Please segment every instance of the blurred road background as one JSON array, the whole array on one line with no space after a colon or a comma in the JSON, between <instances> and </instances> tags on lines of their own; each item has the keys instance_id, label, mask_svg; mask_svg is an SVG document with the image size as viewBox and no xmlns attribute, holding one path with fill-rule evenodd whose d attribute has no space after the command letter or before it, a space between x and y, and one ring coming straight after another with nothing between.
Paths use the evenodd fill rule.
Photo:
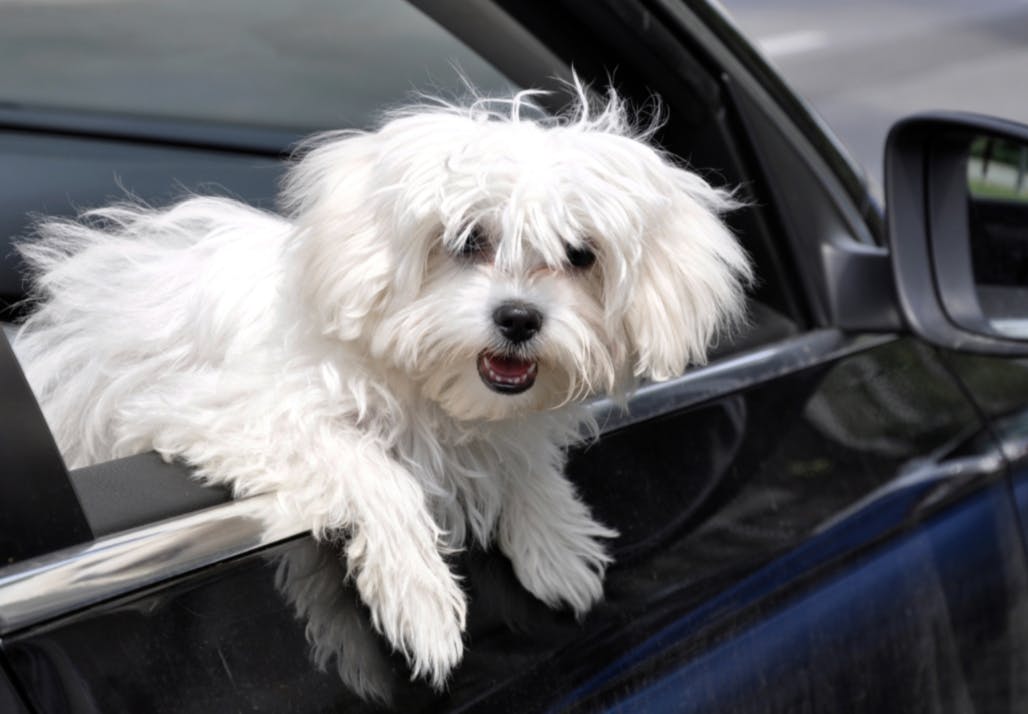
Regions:
<instances>
[{"instance_id":1,"label":"blurred road background","mask_svg":"<svg viewBox=\"0 0 1028 714\"><path fill-rule=\"evenodd\" d=\"M795 90L810 102L876 182L881 183L884 142L889 126L898 118L917 111L933 109L956 109L991 114L1028 123L1028 0L729 0L720 0L746 35L757 44Z\"/></svg>"},{"instance_id":2,"label":"blurred road background","mask_svg":"<svg viewBox=\"0 0 1028 714\"><path fill-rule=\"evenodd\" d=\"M54 106L305 128L362 125L383 108L416 88L459 89L453 66L460 66L474 83L490 92L508 85L503 77L404 0L0 0L0 106ZM880 184L884 138L890 125L902 115L926 109L963 109L998 115L1028 123L1028 0L720 0L744 32L823 117L873 179Z\"/></svg>"}]
</instances>

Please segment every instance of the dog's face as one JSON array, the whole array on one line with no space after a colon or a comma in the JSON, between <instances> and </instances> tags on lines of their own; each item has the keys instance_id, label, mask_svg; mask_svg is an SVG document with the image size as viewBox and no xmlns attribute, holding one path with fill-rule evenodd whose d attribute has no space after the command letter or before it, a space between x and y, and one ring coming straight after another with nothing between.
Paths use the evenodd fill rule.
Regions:
<instances>
[{"instance_id":1,"label":"dog's face","mask_svg":"<svg viewBox=\"0 0 1028 714\"><path fill-rule=\"evenodd\" d=\"M518 99L507 116L474 109L413 112L394 119L376 133L328 137L293 169L286 189L298 226L296 251L298 273L320 331L342 340L359 340L374 358L407 375L420 390L458 420L501 419L528 411L553 408L598 392L624 390L637 376L664 379L680 374L688 363L702 363L712 337L741 314L743 285L750 275L747 258L717 216L731 201L695 175L673 165L629 131L621 105L615 99L592 118L581 108L575 120L541 122L521 119Z\"/></svg>"}]
</instances>

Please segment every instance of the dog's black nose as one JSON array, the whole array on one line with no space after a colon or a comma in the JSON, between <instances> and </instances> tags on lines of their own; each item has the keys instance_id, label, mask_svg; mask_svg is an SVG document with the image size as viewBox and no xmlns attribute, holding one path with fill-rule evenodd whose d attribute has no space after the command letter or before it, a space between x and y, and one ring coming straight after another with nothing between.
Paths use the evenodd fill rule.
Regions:
<instances>
[{"instance_id":1,"label":"dog's black nose","mask_svg":"<svg viewBox=\"0 0 1028 714\"><path fill-rule=\"evenodd\" d=\"M543 320L543 314L535 308L522 302L510 301L500 305L493 313L493 319L501 334L510 341L514 343L521 343L529 340L540 330Z\"/></svg>"}]
</instances>

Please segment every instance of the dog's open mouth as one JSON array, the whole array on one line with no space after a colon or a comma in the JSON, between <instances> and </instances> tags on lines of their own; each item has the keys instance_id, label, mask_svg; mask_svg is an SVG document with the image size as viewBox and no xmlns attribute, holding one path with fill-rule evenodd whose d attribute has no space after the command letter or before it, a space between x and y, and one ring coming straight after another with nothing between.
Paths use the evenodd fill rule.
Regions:
<instances>
[{"instance_id":1,"label":"dog's open mouth","mask_svg":"<svg viewBox=\"0 0 1028 714\"><path fill-rule=\"evenodd\" d=\"M478 356L477 365L479 374L483 382L494 391L505 394L516 394L524 392L533 386L538 370L538 362L483 351Z\"/></svg>"}]
</instances>

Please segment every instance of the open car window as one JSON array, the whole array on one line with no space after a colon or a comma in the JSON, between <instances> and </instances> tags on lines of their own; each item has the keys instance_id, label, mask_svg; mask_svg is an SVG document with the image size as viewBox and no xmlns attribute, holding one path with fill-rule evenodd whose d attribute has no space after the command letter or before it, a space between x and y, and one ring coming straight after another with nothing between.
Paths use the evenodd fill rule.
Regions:
<instances>
[{"instance_id":1,"label":"open car window","mask_svg":"<svg viewBox=\"0 0 1028 714\"><path fill-rule=\"evenodd\" d=\"M111 88L63 92L60 85L44 81L48 66L26 55L6 73L0 96L36 107L98 111L112 120L99 131L92 115L86 132L74 132L75 113L68 114L62 126L31 130L0 127L0 151L6 159L0 172L0 225L4 249L0 264L0 298L10 321L23 312L24 283L8 242L27 234L32 214L61 215L123 198L126 192L158 206L189 192L228 194L264 208L273 208L287 143L259 151L233 145L218 148L199 142L180 144L146 135L118 136L121 118L159 117L165 127L182 120L202 135L206 127L243 126L290 126L295 139L303 128L367 126L384 109L410 99L413 88L459 94L464 81L454 69L458 66L470 82L489 94L517 84L545 85L552 78L539 74L529 78L507 59L474 53L441 23L404 2L296 4L274 16L287 27L282 37L295 39L280 68L266 74L262 68L273 59L248 46L271 19L266 8L220 36L216 29L246 12L225 1L207 9L139 3L122 8L129 17L105 26L105 5L79 7L82 23L62 23L53 31L77 53L72 63L84 88L103 81L103 67L117 66L115 84L147 84L144 94L117 93ZM749 321L715 347L715 360L798 335L808 323L789 279L787 251L746 164L740 133L725 111L729 99L712 75L699 64L690 65L691 81L655 86L638 72L654 58L643 56L619 66L618 90L643 111L655 92L662 96L666 118L657 142L717 184L745 187L740 197L750 203L730 216L730 222L754 260L758 277L750 296ZM227 491L202 487L187 478L185 468L142 454L73 471L69 477L95 536L106 535L228 501ZM611 76L588 46L566 46L555 40L555 52L599 85ZM43 33L47 14L35 7L8 6L0 11L13 19L0 32ZM127 61L148 40L144 31L176 36L152 40L168 52L145 61ZM18 71L36 72L37 82L18 83ZM198 55L170 63L169 52ZM107 38L135 22L137 32ZM242 45L224 48L213 41L219 37ZM305 44L303 31L314 33Z\"/></svg>"}]
</instances>

